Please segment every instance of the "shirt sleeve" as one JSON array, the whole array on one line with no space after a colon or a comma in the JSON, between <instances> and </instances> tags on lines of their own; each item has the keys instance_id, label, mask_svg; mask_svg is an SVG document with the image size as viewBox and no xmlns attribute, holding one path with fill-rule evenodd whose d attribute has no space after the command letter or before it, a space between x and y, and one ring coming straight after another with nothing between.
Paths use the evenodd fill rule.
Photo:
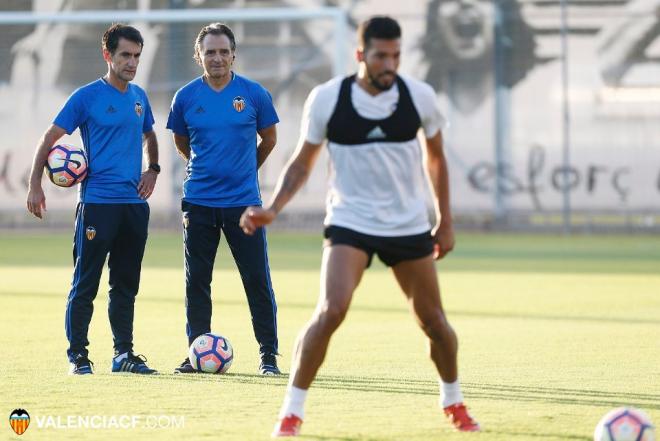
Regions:
<instances>
[{"instance_id":1,"label":"shirt sleeve","mask_svg":"<svg viewBox=\"0 0 660 441\"><path fill-rule=\"evenodd\" d=\"M279 122L279 118L273 103L271 94L264 87L258 87L258 96L257 100L258 104L257 113L257 130L269 127Z\"/></svg>"},{"instance_id":2,"label":"shirt sleeve","mask_svg":"<svg viewBox=\"0 0 660 441\"><path fill-rule=\"evenodd\" d=\"M320 87L316 86L310 93L304 105L301 123L301 136L307 141L314 144L320 144L325 140L327 133L327 127L328 119L325 113L321 101Z\"/></svg>"},{"instance_id":3,"label":"shirt sleeve","mask_svg":"<svg viewBox=\"0 0 660 441\"><path fill-rule=\"evenodd\" d=\"M189 137L189 133L188 128L185 121L184 114L184 108L183 101L178 91L173 98L169 114L167 123L166 128L171 130L174 133L178 135Z\"/></svg>"},{"instance_id":4,"label":"shirt sleeve","mask_svg":"<svg viewBox=\"0 0 660 441\"><path fill-rule=\"evenodd\" d=\"M419 82L415 85L415 90L413 93L414 100L420 115L422 127L427 138L435 136L439 131L444 130L448 127L448 123L440 109L435 92L431 86L423 82Z\"/></svg>"},{"instance_id":5,"label":"shirt sleeve","mask_svg":"<svg viewBox=\"0 0 660 441\"><path fill-rule=\"evenodd\" d=\"M151 105L145 92L144 94L145 110L145 114L142 131L143 133L147 133L152 131L155 120L153 115Z\"/></svg>"},{"instance_id":6,"label":"shirt sleeve","mask_svg":"<svg viewBox=\"0 0 660 441\"><path fill-rule=\"evenodd\" d=\"M85 94L82 89L78 89L70 96L52 123L65 130L68 135L71 135L80 125L84 124L88 117L88 110L89 105L85 105Z\"/></svg>"}]
</instances>

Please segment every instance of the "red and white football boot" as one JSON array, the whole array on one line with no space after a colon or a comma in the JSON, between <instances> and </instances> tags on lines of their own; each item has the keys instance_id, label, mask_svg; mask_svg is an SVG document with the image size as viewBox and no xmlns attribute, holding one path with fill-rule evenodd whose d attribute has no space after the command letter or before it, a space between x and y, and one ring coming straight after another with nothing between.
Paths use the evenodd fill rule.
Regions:
<instances>
[{"instance_id":1,"label":"red and white football boot","mask_svg":"<svg viewBox=\"0 0 660 441\"><path fill-rule=\"evenodd\" d=\"M444 408L444 412L455 429L459 431L470 432L480 431L480 427L478 422L470 416L465 405L462 403L457 403Z\"/></svg>"},{"instance_id":2,"label":"red and white football boot","mask_svg":"<svg viewBox=\"0 0 660 441\"><path fill-rule=\"evenodd\" d=\"M277 422L271 435L273 438L278 437L289 437L298 436L302 423L302 419L295 415L291 414L281 419Z\"/></svg>"}]
</instances>

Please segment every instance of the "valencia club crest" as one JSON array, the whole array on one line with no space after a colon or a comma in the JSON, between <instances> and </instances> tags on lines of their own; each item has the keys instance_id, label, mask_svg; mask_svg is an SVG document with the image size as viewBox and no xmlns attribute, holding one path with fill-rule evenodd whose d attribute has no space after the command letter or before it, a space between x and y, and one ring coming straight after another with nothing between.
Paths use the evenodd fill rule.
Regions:
<instances>
[{"instance_id":1,"label":"valencia club crest","mask_svg":"<svg viewBox=\"0 0 660 441\"><path fill-rule=\"evenodd\" d=\"M17 435L22 435L27 429L29 425L30 421L30 417L28 413L25 409L14 409L10 415L9 421L11 427Z\"/></svg>"},{"instance_id":2,"label":"valencia club crest","mask_svg":"<svg viewBox=\"0 0 660 441\"><path fill-rule=\"evenodd\" d=\"M87 239L91 241L92 240L95 238L96 234L96 229L92 226L88 226L86 229L86 235Z\"/></svg>"},{"instance_id":3,"label":"valencia club crest","mask_svg":"<svg viewBox=\"0 0 660 441\"><path fill-rule=\"evenodd\" d=\"M233 99L232 105L237 112L241 112L245 109L246 105L244 98L240 96L238 96Z\"/></svg>"}]
</instances>

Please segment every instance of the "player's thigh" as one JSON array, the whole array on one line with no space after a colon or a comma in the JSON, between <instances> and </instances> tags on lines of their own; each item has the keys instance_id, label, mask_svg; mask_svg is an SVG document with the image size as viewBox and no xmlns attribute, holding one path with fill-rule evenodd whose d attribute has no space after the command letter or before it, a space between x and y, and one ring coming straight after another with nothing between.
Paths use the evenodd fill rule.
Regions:
<instances>
[{"instance_id":1,"label":"player's thigh","mask_svg":"<svg viewBox=\"0 0 660 441\"><path fill-rule=\"evenodd\" d=\"M352 246L340 244L342 245L332 245L324 247L321 269L321 290L317 308L319 312L326 310L337 312L344 312L349 308L353 293L359 284L369 260L369 255L363 250Z\"/></svg>"},{"instance_id":2,"label":"player's thigh","mask_svg":"<svg viewBox=\"0 0 660 441\"><path fill-rule=\"evenodd\" d=\"M430 255L425 257L411 260L402 261L392 267L394 275L402 290L408 299L416 315L421 318L426 314L435 313L442 310L439 285L434 259Z\"/></svg>"}]
</instances>

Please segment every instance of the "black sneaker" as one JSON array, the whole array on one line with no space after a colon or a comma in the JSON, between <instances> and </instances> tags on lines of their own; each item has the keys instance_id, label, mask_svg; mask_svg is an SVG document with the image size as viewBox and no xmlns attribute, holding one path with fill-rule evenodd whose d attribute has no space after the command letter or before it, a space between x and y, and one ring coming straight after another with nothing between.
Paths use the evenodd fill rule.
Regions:
<instances>
[{"instance_id":1,"label":"black sneaker","mask_svg":"<svg viewBox=\"0 0 660 441\"><path fill-rule=\"evenodd\" d=\"M277 366L276 354L261 354L261 361L259 369L261 375L268 376L274 376L281 375L281 372Z\"/></svg>"},{"instance_id":2,"label":"black sneaker","mask_svg":"<svg viewBox=\"0 0 660 441\"><path fill-rule=\"evenodd\" d=\"M143 355L136 355L132 352L129 352L127 356L118 362L115 356L112 362L112 373L122 372L142 374L152 374L157 373L157 371L148 367L146 364L147 358Z\"/></svg>"},{"instance_id":3,"label":"black sneaker","mask_svg":"<svg viewBox=\"0 0 660 441\"><path fill-rule=\"evenodd\" d=\"M87 356L79 354L75 357L73 362L70 362L69 375L82 375L93 374L93 367L94 363L89 360Z\"/></svg>"},{"instance_id":4,"label":"black sneaker","mask_svg":"<svg viewBox=\"0 0 660 441\"><path fill-rule=\"evenodd\" d=\"M181 365L173 370L175 374L180 373L197 373L198 371L194 369L188 357L181 363Z\"/></svg>"}]
</instances>

